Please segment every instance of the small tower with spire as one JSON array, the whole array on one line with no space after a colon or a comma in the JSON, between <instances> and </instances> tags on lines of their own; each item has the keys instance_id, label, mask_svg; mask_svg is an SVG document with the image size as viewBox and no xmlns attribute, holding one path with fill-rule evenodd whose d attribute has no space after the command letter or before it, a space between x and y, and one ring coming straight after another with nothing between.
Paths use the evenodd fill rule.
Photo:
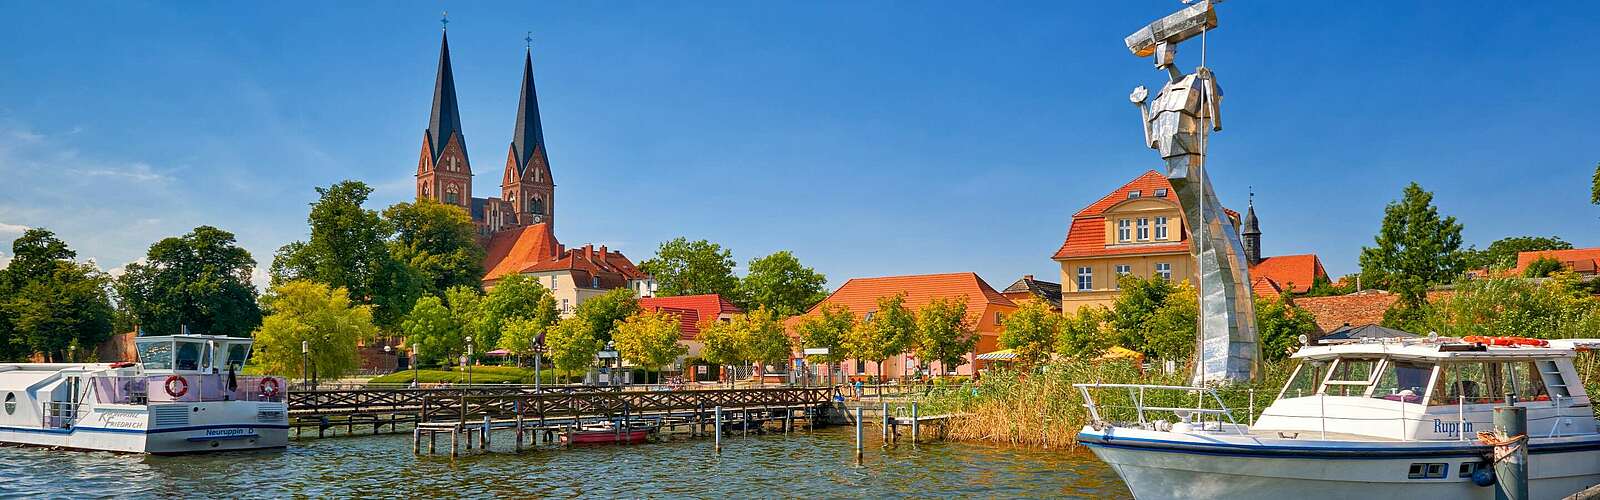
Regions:
<instances>
[{"instance_id":1,"label":"small tower with spire","mask_svg":"<svg viewBox=\"0 0 1600 500\"><path fill-rule=\"evenodd\" d=\"M442 29L441 46L430 118L424 136L416 174L418 198L427 198L468 209L472 199L471 188L472 173L461 128L461 122L448 45L447 29ZM448 20L447 15L440 23L447 26Z\"/></svg>"},{"instance_id":2,"label":"small tower with spire","mask_svg":"<svg viewBox=\"0 0 1600 500\"><path fill-rule=\"evenodd\" d=\"M502 182L502 197L512 208L520 225L543 223L553 225L554 201L554 184L551 175L543 133L531 60L531 31L525 39L525 58L514 131L510 145Z\"/></svg>"},{"instance_id":3,"label":"small tower with spire","mask_svg":"<svg viewBox=\"0 0 1600 500\"><path fill-rule=\"evenodd\" d=\"M1243 220L1241 233L1242 245L1249 265L1253 266L1261 262L1261 233L1256 214L1253 207L1253 188L1249 195L1249 202L1247 212Z\"/></svg>"}]
</instances>

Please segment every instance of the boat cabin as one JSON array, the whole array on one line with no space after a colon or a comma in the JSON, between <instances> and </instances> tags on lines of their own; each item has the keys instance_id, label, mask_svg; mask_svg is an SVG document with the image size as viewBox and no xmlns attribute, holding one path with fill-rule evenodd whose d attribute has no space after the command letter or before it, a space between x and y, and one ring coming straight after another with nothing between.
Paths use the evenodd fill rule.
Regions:
<instances>
[{"instance_id":1,"label":"boat cabin","mask_svg":"<svg viewBox=\"0 0 1600 500\"><path fill-rule=\"evenodd\" d=\"M139 361L146 373L216 374L231 370L238 371L242 368L249 356L253 340L249 338L184 334L180 335L143 337L136 338L136 349Z\"/></svg>"},{"instance_id":2,"label":"boat cabin","mask_svg":"<svg viewBox=\"0 0 1600 500\"><path fill-rule=\"evenodd\" d=\"M1596 433L1596 423L1590 402L1572 361L1577 349L1590 347L1581 341L1551 341L1546 345L1488 345L1449 338L1366 340L1355 343L1305 347L1292 357L1301 361L1275 401L1250 428L1258 434L1317 439L1322 436L1336 435L1395 440L1475 440L1475 432L1492 429L1492 408L1510 403L1527 408L1529 433L1543 438Z\"/></svg>"}]
</instances>

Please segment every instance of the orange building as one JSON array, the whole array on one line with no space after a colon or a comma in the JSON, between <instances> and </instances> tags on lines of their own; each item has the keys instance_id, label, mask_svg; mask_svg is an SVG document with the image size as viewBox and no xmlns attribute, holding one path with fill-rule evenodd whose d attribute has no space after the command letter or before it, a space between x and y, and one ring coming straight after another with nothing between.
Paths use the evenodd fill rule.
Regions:
<instances>
[{"instance_id":1,"label":"orange building","mask_svg":"<svg viewBox=\"0 0 1600 500\"><path fill-rule=\"evenodd\" d=\"M1560 262L1565 269L1581 275L1591 275L1600 274L1600 248L1586 248L1582 249L1552 250L1519 252L1517 264L1513 271L1514 275L1521 276L1529 265L1540 258L1549 258Z\"/></svg>"},{"instance_id":2,"label":"orange building","mask_svg":"<svg viewBox=\"0 0 1600 500\"><path fill-rule=\"evenodd\" d=\"M1110 305L1118 294L1117 278L1124 274L1182 280L1192 276L1188 232L1180 205L1166 177L1151 169L1074 214L1065 241L1052 257L1061 267L1061 310L1069 315L1085 305ZM1224 209L1230 220L1239 230L1250 266L1251 286L1259 296L1273 297L1286 292L1304 293L1319 278L1326 279L1327 275L1318 257L1313 254L1260 257L1260 229L1252 202L1241 224L1238 212Z\"/></svg>"},{"instance_id":3,"label":"orange building","mask_svg":"<svg viewBox=\"0 0 1600 500\"><path fill-rule=\"evenodd\" d=\"M944 367L937 361L929 363L929 373L969 375L979 368L975 355L997 350L1002 319L1017 306L973 272L958 273L860 278L851 279L806 313L786 320L786 325L792 335L796 335L794 328L804 318L817 314L822 305L836 304L845 306L862 322L875 313L879 298L904 294L904 306L913 311L937 299L964 299L967 309L966 323L980 336L975 351L968 354L966 362L958 367ZM883 361L882 372L886 378L898 378L915 374L918 362L913 355L903 354ZM876 376L879 366L875 361L849 359L840 364L845 376Z\"/></svg>"},{"instance_id":4,"label":"orange building","mask_svg":"<svg viewBox=\"0 0 1600 500\"><path fill-rule=\"evenodd\" d=\"M699 358L704 345L699 337L701 330L713 322L729 322L735 315L743 313L743 309L717 294L698 295L663 297L648 297L639 299L638 303L642 311L663 312L677 317L680 324L680 343L687 347L686 358ZM692 381L704 381L717 380L720 367L699 363L685 367L685 378Z\"/></svg>"}]
</instances>

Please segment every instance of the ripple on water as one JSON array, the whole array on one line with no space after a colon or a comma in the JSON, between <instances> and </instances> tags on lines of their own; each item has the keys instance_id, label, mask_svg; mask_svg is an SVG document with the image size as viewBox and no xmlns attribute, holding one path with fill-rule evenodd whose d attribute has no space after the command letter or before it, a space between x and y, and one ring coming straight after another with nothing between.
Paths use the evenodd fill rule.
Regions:
<instances>
[{"instance_id":1,"label":"ripple on water","mask_svg":"<svg viewBox=\"0 0 1600 500\"><path fill-rule=\"evenodd\" d=\"M1128 498L1129 493L1111 470L1086 452L1032 450L966 443L926 443L913 450L907 443L887 450L870 441L862 465L855 464L850 429L834 428L809 433L725 438L723 454L715 455L710 439L680 440L636 446L551 449L511 454L509 437L493 447L504 452L459 457L411 455L409 435L295 440L286 450L170 457L58 451L29 448L0 448L0 497L169 497L173 498L360 497L663 497L1032 497Z\"/></svg>"}]
</instances>

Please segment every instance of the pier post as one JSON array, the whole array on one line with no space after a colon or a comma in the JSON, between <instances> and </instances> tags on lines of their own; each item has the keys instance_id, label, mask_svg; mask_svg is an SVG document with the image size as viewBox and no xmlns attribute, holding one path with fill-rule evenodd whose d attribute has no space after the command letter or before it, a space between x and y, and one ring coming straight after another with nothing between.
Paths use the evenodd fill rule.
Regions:
<instances>
[{"instance_id":1,"label":"pier post","mask_svg":"<svg viewBox=\"0 0 1600 500\"><path fill-rule=\"evenodd\" d=\"M451 431L451 454L452 460L458 456L458 443L461 431L460 427L457 427Z\"/></svg>"},{"instance_id":2,"label":"pier post","mask_svg":"<svg viewBox=\"0 0 1600 500\"><path fill-rule=\"evenodd\" d=\"M716 453L720 453L722 446L721 447L722 425L722 408L718 406L714 408L714 447Z\"/></svg>"},{"instance_id":3,"label":"pier post","mask_svg":"<svg viewBox=\"0 0 1600 500\"><path fill-rule=\"evenodd\" d=\"M1496 499L1524 500L1529 499L1527 449L1527 419L1526 408L1514 406L1502 406L1493 408L1493 420L1495 433L1502 444L1495 447L1494 469L1496 478Z\"/></svg>"},{"instance_id":4,"label":"pier post","mask_svg":"<svg viewBox=\"0 0 1600 500\"><path fill-rule=\"evenodd\" d=\"M890 427L891 423L888 403L886 401L882 403L882 429L883 447L887 448L890 443ZM880 397L881 395L881 386L880 388Z\"/></svg>"},{"instance_id":5,"label":"pier post","mask_svg":"<svg viewBox=\"0 0 1600 500\"><path fill-rule=\"evenodd\" d=\"M859 464L863 456L863 407L856 408L855 423L855 450L856 460Z\"/></svg>"},{"instance_id":6,"label":"pier post","mask_svg":"<svg viewBox=\"0 0 1600 500\"><path fill-rule=\"evenodd\" d=\"M431 455L436 453L437 437L437 432L430 430L428 433L430 439L429 454Z\"/></svg>"},{"instance_id":7,"label":"pier post","mask_svg":"<svg viewBox=\"0 0 1600 500\"><path fill-rule=\"evenodd\" d=\"M920 420L919 408L918 403L914 402L911 405L911 442L914 448L918 440Z\"/></svg>"},{"instance_id":8,"label":"pier post","mask_svg":"<svg viewBox=\"0 0 1600 500\"><path fill-rule=\"evenodd\" d=\"M524 418L520 411L516 414L515 427L516 425L515 452L520 453L523 445L525 428L524 427Z\"/></svg>"},{"instance_id":9,"label":"pier post","mask_svg":"<svg viewBox=\"0 0 1600 500\"><path fill-rule=\"evenodd\" d=\"M419 428L414 429L413 450L413 455L418 455L420 452L421 429Z\"/></svg>"},{"instance_id":10,"label":"pier post","mask_svg":"<svg viewBox=\"0 0 1600 500\"><path fill-rule=\"evenodd\" d=\"M488 451L490 444L491 416L485 415L483 418L483 425L480 431L480 448L484 451Z\"/></svg>"}]
</instances>

